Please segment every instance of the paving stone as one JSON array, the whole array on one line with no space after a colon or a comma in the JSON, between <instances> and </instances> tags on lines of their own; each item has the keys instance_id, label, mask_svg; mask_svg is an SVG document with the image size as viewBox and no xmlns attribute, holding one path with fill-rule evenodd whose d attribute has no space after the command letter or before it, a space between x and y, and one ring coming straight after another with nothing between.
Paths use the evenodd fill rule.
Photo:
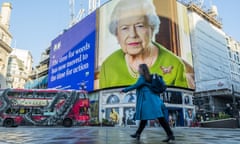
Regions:
<instances>
[{"instance_id":1,"label":"paving stone","mask_svg":"<svg viewBox=\"0 0 240 144\"><path fill-rule=\"evenodd\" d=\"M143 132L139 141L130 137L129 135L135 133L136 127L130 128L132 127L74 127L70 128L56 127L24 127L10 128L0 127L0 144L159 144L163 143L162 140L166 138L166 134L161 127L157 128L156 127L152 128L147 127ZM169 143L176 144L235 144L239 144L240 140L240 129L233 129L193 128L181 127L173 128L176 140Z\"/></svg>"}]
</instances>

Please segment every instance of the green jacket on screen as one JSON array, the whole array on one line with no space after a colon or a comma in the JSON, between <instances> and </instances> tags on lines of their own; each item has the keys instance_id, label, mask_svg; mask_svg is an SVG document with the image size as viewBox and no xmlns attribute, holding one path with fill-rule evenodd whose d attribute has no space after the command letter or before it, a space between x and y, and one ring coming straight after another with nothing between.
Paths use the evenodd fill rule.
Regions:
<instances>
[{"instance_id":1,"label":"green jacket on screen","mask_svg":"<svg viewBox=\"0 0 240 144\"><path fill-rule=\"evenodd\" d=\"M183 87L187 88L189 86L188 85L185 72L185 66L184 64L179 57L178 57L161 45L157 43L153 42L155 46L159 47L159 54L157 59L155 62L149 69L151 73L157 73L163 76L164 79L167 85ZM125 55L121 49L119 49L112 54L105 60L101 66L99 83L100 81L100 88L105 88L109 87L122 86L130 85L136 82L137 78L135 78L129 73L125 59Z\"/></svg>"}]
</instances>

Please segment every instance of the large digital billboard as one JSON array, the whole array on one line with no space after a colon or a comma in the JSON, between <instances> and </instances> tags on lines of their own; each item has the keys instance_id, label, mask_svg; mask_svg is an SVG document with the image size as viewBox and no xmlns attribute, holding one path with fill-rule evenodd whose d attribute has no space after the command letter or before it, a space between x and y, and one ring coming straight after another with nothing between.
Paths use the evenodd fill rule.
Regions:
<instances>
[{"instance_id":1,"label":"large digital billboard","mask_svg":"<svg viewBox=\"0 0 240 144\"><path fill-rule=\"evenodd\" d=\"M96 12L92 13L69 29L64 32L52 41L50 52L50 61L48 75L48 88L65 89L80 89L84 85L85 90L92 91L94 88L94 69L95 53L96 31Z\"/></svg>"},{"instance_id":2,"label":"large digital billboard","mask_svg":"<svg viewBox=\"0 0 240 144\"><path fill-rule=\"evenodd\" d=\"M79 89L82 83L85 83L88 91L106 88L124 86L130 85L136 82L138 75L138 65L145 62L149 67L151 73L157 73L162 75L168 86L188 88L194 89L195 87L189 29L188 22L187 9L175 1L157 0L114 0L106 3L91 14L69 29L52 41L50 60L50 64L48 80L48 88L73 89Z\"/></svg>"},{"instance_id":3,"label":"large digital billboard","mask_svg":"<svg viewBox=\"0 0 240 144\"><path fill-rule=\"evenodd\" d=\"M194 89L194 82L190 42L190 35L186 32L190 28L186 25L187 19L187 13L176 10L181 8L179 7L176 1L156 0L115 0L107 3L99 9L99 29L98 60L99 74L97 78L99 82L99 89L105 88L130 85L136 82L138 75L138 65L145 62L149 67L151 73L157 73L163 76L164 79L169 86L188 88ZM177 16L179 15L185 15L183 16Z\"/></svg>"}]
</instances>

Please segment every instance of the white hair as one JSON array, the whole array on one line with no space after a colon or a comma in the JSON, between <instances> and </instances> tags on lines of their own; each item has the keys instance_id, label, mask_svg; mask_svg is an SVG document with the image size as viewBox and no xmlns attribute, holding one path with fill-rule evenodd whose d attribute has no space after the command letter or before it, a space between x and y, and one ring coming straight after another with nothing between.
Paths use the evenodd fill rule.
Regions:
<instances>
[{"instance_id":1,"label":"white hair","mask_svg":"<svg viewBox=\"0 0 240 144\"><path fill-rule=\"evenodd\" d=\"M158 33L160 25L160 20L157 14L156 15L155 7L152 2L152 0L119 0L119 2L118 2L113 10L111 17L111 19L109 25L109 30L113 35L117 35L117 28L120 15L124 12L131 12L135 9L140 9L145 13L149 26L152 28L154 36L157 32Z\"/></svg>"}]
</instances>

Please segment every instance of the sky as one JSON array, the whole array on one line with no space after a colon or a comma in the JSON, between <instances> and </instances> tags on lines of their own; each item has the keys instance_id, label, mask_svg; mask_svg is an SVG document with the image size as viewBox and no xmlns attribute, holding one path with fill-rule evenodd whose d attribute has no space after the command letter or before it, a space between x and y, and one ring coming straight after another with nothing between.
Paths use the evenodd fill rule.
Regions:
<instances>
[{"instance_id":1,"label":"sky","mask_svg":"<svg viewBox=\"0 0 240 144\"><path fill-rule=\"evenodd\" d=\"M51 41L57 37L63 30L68 28L71 21L71 14L70 9L69 0L0 0L0 5L4 2L10 2L12 6L10 21L10 32L13 38L12 43L12 47L20 49L29 50L33 57L34 61L34 65L38 64L40 60L42 52L51 45ZM88 0L75 0L75 16L78 12L81 8L88 8ZM106 2L106 0L102 0L102 3Z\"/></svg>"},{"instance_id":2,"label":"sky","mask_svg":"<svg viewBox=\"0 0 240 144\"><path fill-rule=\"evenodd\" d=\"M33 57L34 61L34 65L38 64L40 60L41 54L47 48L51 45L51 41L57 37L63 30L68 28L71 20L71 14L70 9L69 0L0 0L0 5L4 2L10 2L12 5L12 10L10 20L10 32L13 38L12 43L12 47L20 49L29 50ZM218 10L219 17L222 19L223 29L226 33L234 39L240 42L240 31L238 27L240 26L240 20L239 16L240 10L240 0L204 0L205 9L210 8L210 4L217 6ZM75 0L75 16L81 8L85 8L87 11L88 5L88 0ZM101 0L101 4L105 3L108 0Z\"/></svg>"}]
</instances>

